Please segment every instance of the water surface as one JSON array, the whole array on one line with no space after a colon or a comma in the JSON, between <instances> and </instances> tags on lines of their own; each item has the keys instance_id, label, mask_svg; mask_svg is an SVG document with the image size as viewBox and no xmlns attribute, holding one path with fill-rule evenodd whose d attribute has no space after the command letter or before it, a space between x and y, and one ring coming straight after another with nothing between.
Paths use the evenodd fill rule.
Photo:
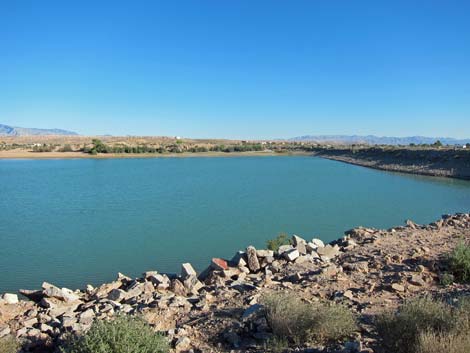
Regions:
<instances>
[{"instance_id":1,"label":"water surface","mask_svg":"<svg viewBox=\"0 0 470 353\"><path fill-rule=\"evenodd\" d=\"M167 272L179 272L181 262L190 261L200 270L207 265L212 256L231 257L235 251L251 244L263 248L265 241L281 232L296 233L306 238L319 237L327 241L340 237L345 230L360 225L378 227L388 227L401 224L408 218L420 223L432 222L444 213L470 212L470 182L389 173L312 157L228 157L224 158L196 158L37 160L0 160L0 291L14 291L20 288L38 288L44 279L61 286L75 288L112 280L118 271L134 276L151 269Z\"/></svg>"}]
</instances>

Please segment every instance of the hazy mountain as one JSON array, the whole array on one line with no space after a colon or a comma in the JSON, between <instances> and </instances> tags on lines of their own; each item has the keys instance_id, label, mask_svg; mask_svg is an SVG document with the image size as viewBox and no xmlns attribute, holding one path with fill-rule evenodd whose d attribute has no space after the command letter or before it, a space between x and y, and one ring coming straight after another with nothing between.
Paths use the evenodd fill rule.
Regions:
<instances>
[{"instance_id":1,"label":"hazy mountain","mask_svg":"<svg viewBox=\"0 0 470 353\"><path fill-rule=\"evenodd\" d=\"M383 144L390 145L408 145L412 143L417 144L431 144L439 140L444 144L453 145L457 145L470 143L470 139L457 139L446 137L425 137L421 136L399 137L383 137L371 135L364 136L354 135L320 135L316 136L312 135L307 135L291 138L288 141L293 141L316 142L323 143L327 142L332 143L341 143L348 144L359 143L375 145Z\"/></svg>"},{"instance_id":2,"label":"hazy mountain","mask_svg":"<svg viewBox=\"0 0 470 353\"><path fill-rule=\"evenodd\" d=\"M0 136L15 136L48 135L79 135L75 132L59 129L48 129L28 128L14 127L6 125L0 124Z\"/></svg>"}]
</instances>

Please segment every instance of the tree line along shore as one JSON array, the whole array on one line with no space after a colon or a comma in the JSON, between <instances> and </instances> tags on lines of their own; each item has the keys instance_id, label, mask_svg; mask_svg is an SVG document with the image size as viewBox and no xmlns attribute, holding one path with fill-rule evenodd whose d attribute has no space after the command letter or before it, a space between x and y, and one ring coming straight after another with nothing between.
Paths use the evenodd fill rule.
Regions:
<instances>
[{"instance_id":1,"label":"tree line along shore","mask_svg":"<svg viewBox=\"0 0 470 353\"><path fill-rule=\"evenodd\" d=\"M188 263L181 264L181 274L166 274L148 270L138 279L119 274L115 281L95 287L87 285L85 289L72 290L44 282L39 290L19 290L28 300L20 299L16 293L4 293L0 300L0 353L26 352L105 353L230 352L394 353L469 353L470 346L470 214L447 215L427 225L420 225L408 220L404 225L385 230L360 227L346 231L344 237L327 244L316 238L282 234L267 242L265 250L252 247L236 252L232 259L213 258L206 269L199 273Z\"/></svg>"},{"instance_id":2,"label":"tree line along shore","mask_svg":"<svg viewBox=\"0 0 470 353\"><path fill-rule=\"evenodd\" d=\"M438 140L433 144L422 145L392 146L386 146L321 144L310 142L269 141L217 140L202 140L162 137L111 137L95 138L79 136L67 137L50 136L38 138L37 137L9 138L0 141L0 158L110 158L172 156L212 156L235 155L273 155L306 154L329 159L376 169L415 174L464 179L470 179L470 149L465 146L444 146Z\"/></svg>"}]
</instances>

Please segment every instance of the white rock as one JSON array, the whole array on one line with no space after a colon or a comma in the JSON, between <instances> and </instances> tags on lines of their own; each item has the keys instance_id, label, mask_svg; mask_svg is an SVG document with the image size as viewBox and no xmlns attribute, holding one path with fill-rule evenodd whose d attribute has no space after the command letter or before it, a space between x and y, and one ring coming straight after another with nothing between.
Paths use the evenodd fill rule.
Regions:
<instances>
[{"instance_id":1,"label":"white rock","mask_svg":"<svg viewBox=\"0 0 470 353\"><path fill-rule=\"evenodd\" d=\"M185 279L189 277L196 277L197 275L197 274L193 267L190 263L184 263L182 264L181 277Z\"/></svg>"},{"instance_id":2,"label":"white rock","mask_svg":"<svg viewBox=\"0 0 470 353\"><path fill-rule=\"evenodd\" d=\"M293 261L300 256L299 251L296 249L291 249L283 253L283 256L289 261Z\"/></svg>"},{"instance_id":3,"label":"white rock","mask_svg":"<svg viewBox=\"0 0 470 353\"><path fill-rule=\"evenodd\" d=\"M189 349L191 345L191 342L189 338L185 336L184 337L180 337L175 344L175 350L178 352L185 351Z\"/></svg>"},{"instance_id":4,"label":"white rock","mask_svg":"<svg viewBox=\"0 0 470 353\"><path fill-rule=\"evenodd\" d=\"M283 254L283 253L292 249L293 249L293 246L291 245L283 245L279 247L278 252L279 255Z\"/></svg>"},{"instance_id":5,"label":"white rock","mask_svg":"<svg viewBox=\"0 0 470 353\"><path fill-rule=\"evenodd\" d=\"M293 244L296 248L299 244L306 244L306 241L302 238L296 235L293 235L292 238Z\"/></svg>"},{"instance_id":6,"label":"white rock","mask_svg":"<svg viewBox=\"0 0 470 353\"><path fill-rule=\"evenodd\" d=\"M270 250L256 250L256 253L257 257L262 258L269 257L273 257L274 255L274 251Z\"/></svg>"},{"instance_id":7,"label":"white rock","mask_svg":"<svg viewBox=\"0 0 470 353\"><path fill-rule=\"evenodd\" d=\"M50 297L59 299L68 302L70 302L78 300L79 298L72 290L65 288L60 289L57 287L49 283L45 282L43 282L42 286L43 290L43 294L47 297Z\"/></svg>"},{"instance_id":8,"label":"white rock","mask_svg":"<svg viewBox=\"0 0 470 353\"><path fill-rule=\"evenodd\" d=\"M65 301L70 302L75 301L79 299L79 296L77 295L71 290L67 288L63 288L61 289L62 295Z\"/></svg>"},{"instance_id":9,"label":"white rock","mask_svg":"<svg viewBox=\"0 0 470 353\"><path fill-rule=\"evenodd\" d=\"M15 294L9 293L5 293L4 295L3 293L2 299L8 304L14 304L18 303L18 296Z\"/></svg>"},{"instance_id":10,"label":"white rock","mask_svg":"<svg viewBox=\"0 0 470 353\"><path fill-rule=\"evenodd\" d=\"M316 245L316 248L320 247L324 247L325 245L323 241L317 238L313 238L310 243L312 243L315 247Z\"/></svg>"}]
</instances>

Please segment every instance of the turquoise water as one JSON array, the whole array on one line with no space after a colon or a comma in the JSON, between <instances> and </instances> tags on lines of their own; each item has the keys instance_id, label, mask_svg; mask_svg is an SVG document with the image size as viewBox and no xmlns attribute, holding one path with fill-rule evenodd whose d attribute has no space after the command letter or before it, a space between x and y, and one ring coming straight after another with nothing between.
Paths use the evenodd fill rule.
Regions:
<instances>
[{"instance_id":1,"label":"turquoise water","mask_svg":"<svg viewBox=\"0 0 470 353\"><path fill-rule=\"evenodd\" d=\"M266 240L282 232L295 233L308 238L315 236L327 241L340 237L345 230L359 225L385 227L402 224L405 219L410 218L421 223L433 221L445 213L470 212L470 182L388 173L311 157L229 157L225 158L184 158L77 160L0 160L0 291L12 291L22 288L38 288L43 280L71 288L82 288L86 283L96 284L113 279L118 271L134 276L151 269L167 272L179 272L181 262L189 261L202 270L213 256L231 257L235 251L251 244L262 247Z\"/></svg>"}]
</instances>

